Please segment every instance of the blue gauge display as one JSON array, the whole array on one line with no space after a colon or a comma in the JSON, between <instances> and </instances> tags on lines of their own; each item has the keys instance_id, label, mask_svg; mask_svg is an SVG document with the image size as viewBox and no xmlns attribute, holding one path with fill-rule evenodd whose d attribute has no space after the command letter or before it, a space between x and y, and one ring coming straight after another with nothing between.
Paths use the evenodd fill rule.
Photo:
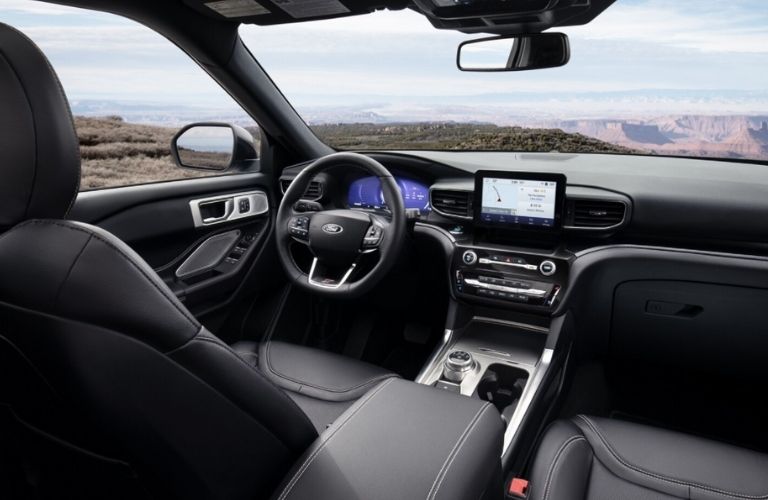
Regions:
<instances>
[{"instance_id":1,"label":"blue gauge display","mask_svg":"<svg viewBox=\"0 0 768 500\"><path fill-rule=\"evenodd\" d=\"M377 177L365 177L351 182L348 194L348 204L351 208L376 209L387 209L380 182ZM404 204L406 209L419 209L422 213L430 211L429 200L429 188L423 184L413 180L400 177L395 178L397 184L400 189Z\"/></svg>"}]
</instances>

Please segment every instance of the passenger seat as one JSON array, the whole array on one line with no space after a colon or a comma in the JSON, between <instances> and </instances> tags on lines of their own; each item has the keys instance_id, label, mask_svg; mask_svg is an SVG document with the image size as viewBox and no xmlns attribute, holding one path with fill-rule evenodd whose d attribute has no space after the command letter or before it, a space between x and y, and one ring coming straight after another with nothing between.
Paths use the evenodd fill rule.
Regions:
<instances>
[{"instance_id":1,"label":"passenger seat","mask_svg":"<svg viewBox=\"0 0 768 500\"><path fill-rule=\"evenodd\" d=\"M581 415L569 420L560 420L550 426L542 440L533 463L527 494L528 500L651 500L674 499L715 500L732 499L768 499L768 455L730 445L675 432L617 420L591 417Z\"/></svg>"}]
</instances>

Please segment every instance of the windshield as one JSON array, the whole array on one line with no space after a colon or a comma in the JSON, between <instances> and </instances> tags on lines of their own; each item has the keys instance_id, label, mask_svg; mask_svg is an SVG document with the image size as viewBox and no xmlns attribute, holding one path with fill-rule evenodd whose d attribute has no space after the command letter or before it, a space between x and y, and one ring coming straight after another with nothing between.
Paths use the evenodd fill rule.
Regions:
<instances>
[{"instance_id":1,"label":"windshield","mask_svg":"<svg viewBox=\"0 0 768 500\"><path fill-rule=\"evenodd\" d=\"M619 0L589 25L559 29L571 38L571 60L565 67L522 72L466 73L456 69L456 47L462 41L483 36L434 29L425 17L410 10L379 12L365 16L270 27L243 25L241 35L251 50L313 131L331 146L342 149L429 149L594 152L612 152L768 160L768 10L764 0L720 1Z\"/></svg>"}]
</instances>

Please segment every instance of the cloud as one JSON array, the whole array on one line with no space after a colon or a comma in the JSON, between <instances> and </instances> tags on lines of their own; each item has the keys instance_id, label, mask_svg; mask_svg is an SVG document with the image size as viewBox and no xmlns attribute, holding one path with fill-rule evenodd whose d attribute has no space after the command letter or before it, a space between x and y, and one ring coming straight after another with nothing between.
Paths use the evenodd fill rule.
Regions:
<instances>
[{"instance_id":1,"label":"cloud","mask_svg":"<svg viewBox=\"0 0 768 500\"><path fill-rule=\"evenodd\" d=\"M467 105L474 105L472 96L491 93L537 92L556 103L559 93L571 91L603 92L633 89L768 89L768 14L762 0L619 0L588 26L563 28L572 38L572 61L564 68L528 72L484 74L458 72L455 66L455 50L459 42L481 36L434 29L425 17L408 10L281 26L243 26L239 33L287 97L301 106L344 100L353 105L374 96L464 96ZM178 48L150 29L117 16L25 0L0 0L0 17L28 33L51 58L69 94L78 98L139 99L193 104L221 102L230 98Z\"/></svg>"},{"instance_id":2,"label":"cloud","mask_svg":"<svg viewBox=\"0 0 768 500\"><path fill-rule=\"evenodd\" d=\"M70 7L66 7L33 0L3 0L0 6L0 12L13 13L45 15L50 16L67 16L78 15L85 11Z\"/></svg>"},{"instance_id":3,"label":"cloud","mask_svg":"<svg viewBox=\"0 0 768 500\"><path fill-rule=\"evenodd\" d=\"M650 0L637 3L624 3L620 0L591 23L584 26L565 29L570 35L586 39L607 40L626 40L678 48L694 49L711 53L768 53L768 11L763 0L731 0L727 2L719 0L684 1Z\"/></svg>"}]
</instances>

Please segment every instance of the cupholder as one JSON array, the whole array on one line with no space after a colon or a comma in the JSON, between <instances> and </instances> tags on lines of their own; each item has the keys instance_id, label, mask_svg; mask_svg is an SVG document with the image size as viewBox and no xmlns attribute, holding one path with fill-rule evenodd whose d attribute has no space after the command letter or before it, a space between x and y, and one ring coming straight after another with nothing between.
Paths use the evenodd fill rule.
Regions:
<instances>
[{"instance_id":1,"label":"cupholder","mask_svg":"<svg viewBox=\"0 0 768 500\"><path fill-rule=\"evenodd\" d=\"M502 415L506 423L508 423L517 406L529 376L526 370L498 363L489 366L484 373L477 387L477 396L481 399L491 402Z\"/></svg>"}]
</instances>

